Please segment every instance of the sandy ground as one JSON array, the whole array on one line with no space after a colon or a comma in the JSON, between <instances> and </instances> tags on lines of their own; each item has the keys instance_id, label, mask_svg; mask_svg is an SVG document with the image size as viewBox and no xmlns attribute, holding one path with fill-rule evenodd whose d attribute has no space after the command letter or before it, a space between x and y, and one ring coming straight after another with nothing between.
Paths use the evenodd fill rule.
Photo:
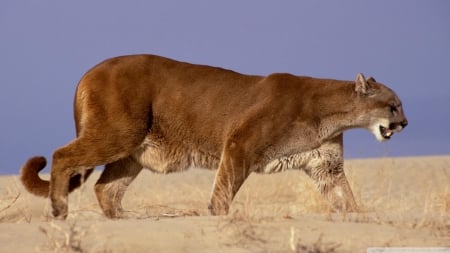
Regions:
<instances>
[{"instance_id":1,"label":"sandy ground","mask_svg":"<svg viewBox=\"0 0 450 253\"><path fill-rule=\"evenodd\" d=\"M435 157L389 158L346 161L346 172L358 203L362 210L358 213L337 214L331 213L328 205L315 190L309 178L302 171L292 171L269 175L251 175L239 192L228 216L218 217L208 216L207 205L215 171L193 169L183 173L164 175L143 171L127 191L123 204L130 218L119 220L109 220L104 217L96 201L92 187L98 177L98 173L92 176L82 189L70 194L70 214L66 221L54 221L48 217L50 210L48 200L36 197L23 190L17 175L0 177L0 252L232 252L366 252L367 247L450 247L450 156Z\"/></svg>"}]
</instances>

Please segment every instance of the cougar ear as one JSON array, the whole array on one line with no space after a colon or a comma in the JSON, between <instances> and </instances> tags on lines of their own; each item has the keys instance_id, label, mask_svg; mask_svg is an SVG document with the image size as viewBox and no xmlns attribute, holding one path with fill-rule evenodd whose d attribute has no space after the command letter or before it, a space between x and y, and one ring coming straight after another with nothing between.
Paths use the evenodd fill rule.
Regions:
<instances>
[{"instance_id":1,"label":"cougar ear","mask_svg":"<svg viewBox=\"0 0 450 253\"><path fill-rule=\"evenodd\" d=\"M367 80L367 81L376 82L375 78L373 77L369 77Z\"/></svg>"},{"instance_id":2,"label":"cougar ear","mask_svg":"<svg viewBox=\"0 0 450 253\"><path fill-rule=\"evenodd\" d=\"M368 96L372 94L372 90L370 86L362 73L358 73L356 78L355 85L355 90L359 96Z\"/></svg>"}]
</instances>

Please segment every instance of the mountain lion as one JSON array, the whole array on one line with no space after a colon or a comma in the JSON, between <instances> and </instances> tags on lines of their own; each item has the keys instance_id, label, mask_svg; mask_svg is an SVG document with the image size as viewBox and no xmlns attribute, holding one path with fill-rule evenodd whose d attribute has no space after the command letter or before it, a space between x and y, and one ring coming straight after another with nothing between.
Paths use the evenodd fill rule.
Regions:
<instances>
[{"instance_id":1,"label":"mountain lion","mask_svg":"<svg viewBox=\"0 0 450 253\"><path fill-rule=\"evenodd\" d=\"M76 90L74 105L74 114L77 138L54 152L50 181L42 180L37 173L47 165L44 157L31 157L22 168L21 179L27 190L36 195L50 198L54 216L63 220L68 214L68 194L82 183L90 174L95 166L105 164L105 168L94 188L100 205L107 218L119 218L122 214L121 201L127 187L144 167L156 172L165 173L182 171L190 167L200 167L218 170L214 182L209 208L212 215L223 215L227 213L234 196L251 172L270 173L292 168L303 169L315 182L320 192L339 210L355 211L357 207L343 169L343 131L353 128L367 128L381 141L390 139L393 134L403 129L408 124L400 100L392 90L370 78L366 79L362 74L358 74L355 82L313 78L282 73L277 73L266 76L245 75L221 68L186 63L152 55L132 55L108 59L89 70L81 79Z\"/></svg>"}]
</instances>

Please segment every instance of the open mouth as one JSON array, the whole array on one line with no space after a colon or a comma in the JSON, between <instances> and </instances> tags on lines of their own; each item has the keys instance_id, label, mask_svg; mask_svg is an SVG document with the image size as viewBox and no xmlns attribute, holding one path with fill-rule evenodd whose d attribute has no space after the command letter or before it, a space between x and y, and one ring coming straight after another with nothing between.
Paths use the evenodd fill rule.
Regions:
<instances>
[{"instance_id":1,"label":"open mouth","mask_svg":"<svg viewBox=\"0 0 450 253\"><path fill-rule=\"evenodd\" d=\"M394 133L394 131L388 128L384 127L380 125L379 128L381 134L384 139L390 139Z\"/></svg>"}]
</instances>

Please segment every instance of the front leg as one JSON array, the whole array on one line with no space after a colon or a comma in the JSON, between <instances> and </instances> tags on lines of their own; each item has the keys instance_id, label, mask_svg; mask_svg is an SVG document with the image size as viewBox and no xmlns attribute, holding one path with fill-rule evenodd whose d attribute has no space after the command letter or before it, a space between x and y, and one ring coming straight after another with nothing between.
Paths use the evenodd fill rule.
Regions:
<instances>
[{"instance_id":1,"label":"front leg","mask_svg":"<svg viewBox=\"0 0 450 253\"><path fill-rule=\"evenodd\" d=\"M358 212L358 207L356 203L355 199L347 179L343 170L336 178L336 183L333 189L331 194L328 194L329 198L335 210L349 212Z\"/></svg>"},{"instance_id":2,"label":"front leg","mask_svg":"<svg viewBox=\"0 0 450 253\"><path fill-rule=\"evenodd\" d=\"M344 172L342 159L334 160L327 156L323 156L319 164L311 169L309 174L322 196L324 196L330 203L335 211L353 212L357 211L357 205L350 187Z\"/></svg>"},{"instance_id":3,"label":"front leg","mask_svg":"<svg viewBox=\"0 0 450 253\"><path fill-rule=\"evenodd\" d=\"M230 145L226 145L222 157L215 179L210 202L209 209L212 215L227 215L231 203L239 189L250 173L250 164L246 163L245 153L236 143L232 142Z\"/></svg>"},{"instance_id":4,"label":"front leg","mask_svg":"<svg viewBox=\"0 0 450 253\"><path fill-rule=\"evenodd\" d=\"M344 171L340 171L340 168L333 168L329 169L323 168L314 168L311 176L317 188L320 192L330 203L334 211L353 212L357 211L358 209L356 202L351 189L345 176Z\"/></svg>"},{"instance_id":5,"label":"front leg","mask_svg":"<svg viewBox=\"0 0 450 253\"><path fill-rule=\"evenodd\" d=\"M357 206L351 189L344 172L343 145L343 134L341 134L323 144L317 149L308 154L309 160L305 168L305 172L313 179L316 186L319 191L330 203L335 211L341 211L352 212L357 211Z\"/></svg>"}]
</instances>

